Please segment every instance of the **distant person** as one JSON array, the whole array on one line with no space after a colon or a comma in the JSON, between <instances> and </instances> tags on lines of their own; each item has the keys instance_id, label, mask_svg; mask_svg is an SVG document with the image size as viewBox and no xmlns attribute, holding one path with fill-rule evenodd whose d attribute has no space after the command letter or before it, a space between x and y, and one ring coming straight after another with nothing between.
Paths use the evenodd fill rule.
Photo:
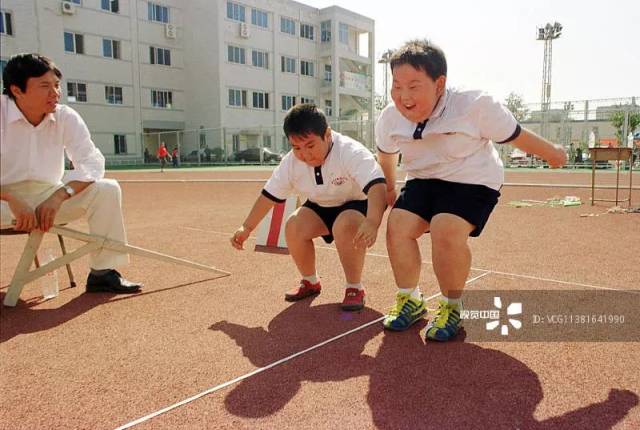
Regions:
<instances>
[{"instance_id":1,"label":"distant person","mask_svg":"<svg viewBox=\"0 0 640 430\"><path fill-rule=\"evenodd\" d=\"M172 161L172 164L173 168L177 168L179 165L179 158L178 151L177 147L174 147L171 157Z\"/></svg>"},{"instance_id":2,"label":"distant person","mask_svg":"<svg viewBox=\"0 0 640 430\"><path fill-rule=\"evenodd\" d=\"M164 142L161 142L159 149L158 147L157 155L161 168L161 172L163 172L168 158L169 160L170 156Z\"/></svg>"},{"instance_id":3,"label":"distant person","mask_svg":"<svg viewBox=\"0 0 640 430\"><path fill-rule=\"evenodd\" d=\"M150 162L150 156L149 149L146 147L145 147L143 155L144 157L144 162L145 164Z\"/></svg>"},{"instance_id":4,"label":"distant person","mask_svg":"<svg viewBox=\"0 0 640 430\"><path fill-rule=\"evenodd\" d=\"M85 122L76 111L69 107L58 103L60 98L62 73L49 58L36 54L17 54L8 61L3 72L3 94L0 98L0 191L0 212L2 225L14 224L14 229L28 232L36 229L47 232L52 226L85 217L92 235L126 243L121 201L121 188L115 180L104 178L105 158L93 143ZM126 281L115 268L128 262L128 254L105 250L91 252L89 261L91 269L86 282L86 292L135 293L141 288L141 284ZM64 167L65 152L75 168L65 175Z\"/></svg>"},{"instance_id":5,"label":"distant person","mask_svg":"<svg viewBox=\"0 0 640 430\"><path fill-rule=\"evenodd\" d=\"M559 167L566 163L566 154L563 148L548 141L521 127L511 113L495 99L479 91L459 91L447 87L447 64L443 50L426 40L414 40L407 43L394 53L390 60L393 81L391 93L393 102L383 110L376 124L376 139L379 161L385 174L387 186L387 203L393 206L387 222L387 249L398 290L394 305L383 321L384 328L399 331L406 330L426 313L425 302L418 285L423 262L417 240L425 233L431 233L431 251L433 267L442 295L438 309L427 325L425 336L428 340L445 341L455 338L461 326L462 293L471 268L471 253L467 238L479 236L498 200L504 177L503 166L497 151L492 143L501 144L509 143L528 154L534 154L546 159L551 167ZM396 169L398 154L402 154L404 169L407 173L406 184L396 201Z\"/></svg>"},{"instance_id":6,"label":"distant person","mask_svg":"<svg viewBox=\"0 0 640 430\"><path fill-rule=\"evenodd\" d=\"M379 226L385 210L385 188L383 174L370 151L357 141L329 129L325 115L312 104L300 104L290 109L284 120L284 132L293 148L277 166L241 227L237 229L231 239L232 246L240 250L251 233L274 205L296 194L307 198L306 202L291 215L286 222L285 233L288 248L302 278L298 286L285 294L285 300L292 301L300 300L320 293L321 285L317 273L313 239L321 236L328 244L334 240L346 279L345 293L341 308L350 311L363 309L365 300L365 293L361 281L366 249L375 243Z\"/></svg>"}]
</instances>

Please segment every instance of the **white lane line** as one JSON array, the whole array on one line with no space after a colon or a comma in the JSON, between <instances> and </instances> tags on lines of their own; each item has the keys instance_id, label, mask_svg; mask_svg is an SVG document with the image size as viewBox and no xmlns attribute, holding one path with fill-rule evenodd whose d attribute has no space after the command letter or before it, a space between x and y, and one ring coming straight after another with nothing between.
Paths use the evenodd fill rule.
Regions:
<instances>
[{"instance_id":1,"label":"white lane line","mask_svg":"<svg viewBox=\"0 0 640 430\"><path fill-rule=\"evenodd\" d=\"M483 268L471 267L472 270L491 272L495 274L533 280L582 287L594 289L616 291L626 292L632 294L640 294L640 292L621 289L577 282L558 280L558 279L538 277L533 275L522 274L506 272ZM203 232L228 236L231 237L232 233L227 233L188 227L181 227L181 228ZM379 253L367 252L366 255L371 257L384 258L389 259L388 255ZM334 247L319 245L315 245L316 249L322 249L337 251ZM425 264L432 265L431 261L423 260L422 263ZM253 236L249 239L256 239Z\"/></svg>"},{"instance_id":2,"label":"white lane line","mask_svg":"<svg viewBox=\"0 0 640 430\"><path fill-rule=\"evenodd\" d=\"M154 412L116 428L116 430L122 430L127 429L142 423L167 412L182 406L234 384L282 364L302 355L324 346L349 335L382 321L385 317L383 316L322 342L265 366L231 380L223 383L190 397ZM464 284L469 284L491 273L489 271L468 280ZM425 298L425 302L441 295L441 293L437 293L433 295Z\"/></svg>"}]
</instances>

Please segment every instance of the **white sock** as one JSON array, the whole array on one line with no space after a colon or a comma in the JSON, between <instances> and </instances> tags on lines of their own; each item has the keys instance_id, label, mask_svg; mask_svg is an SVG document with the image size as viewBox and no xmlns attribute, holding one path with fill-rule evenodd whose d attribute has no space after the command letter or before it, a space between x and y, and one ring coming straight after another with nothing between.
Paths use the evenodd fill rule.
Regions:
<instances>
[{"instance_id":1,"label":"white sock","mask_svg":"<svg viewBox=\"0 0 640 430\"><path fill-rule=\"evenodd\" d=\"M449 298L443 295L442 297L444 301L448 303L449 304L457 306L459 308L461 308L462 304L462 299L460 298L455 299Z\"/></svg>"},{"instance_id":2,"label":"white sock","mask_svg":"<svg viewBox=\"0 0 640 430\"><path fill-rule=\"evenodd\" d=\"M318 278L317 273L312 274L314 275L304 276L303 275L303 280L305 280L311 283L311 284L315 284L318 283Z\"/></svg>"},{"instance_id":3,"label":"white sock","mask_svg":"<svg viewBox=\"0 0 640 430\"><path fill-rule=\"evenodd\" d=\"M361 290L363 289L362 283L356 283L354 284L350 283L346 283L345 285L345 289L351 288Z\"/></svg>"},{"instance_id":4,"label":"white sock","mask_svg":"<svg viewBox=\"0 0 640 430\"><path fill-rule=\"evenodd\" d=\"M399 292L403 294L410 294L412 298L414 298L420 300L422 297L419 287L416 287L412 289L411 288L405 289L399 288L398 291Z\"/></svg>"}]
</instances>

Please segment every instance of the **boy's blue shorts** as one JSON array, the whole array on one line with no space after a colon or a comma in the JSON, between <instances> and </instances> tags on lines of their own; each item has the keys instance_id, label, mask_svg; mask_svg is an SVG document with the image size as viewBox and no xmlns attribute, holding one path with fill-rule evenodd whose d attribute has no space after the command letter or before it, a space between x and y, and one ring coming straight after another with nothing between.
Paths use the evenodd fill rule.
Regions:
<instances>
[{"instance_id":1,"label":"boy's blue shorts","mask_svg":"<svg viewBox=\"0 0 640 430\"><path fill-rule=\"evenodd\" d=\"M394 207L414 213L430 223L434 215L441 213L451 213L464 219L475 227L470 236L475 237L479 236L498 200L500 192L483 185L458 183L435 179L410 179L403 187Z\"/></svg>"}]
</instances>

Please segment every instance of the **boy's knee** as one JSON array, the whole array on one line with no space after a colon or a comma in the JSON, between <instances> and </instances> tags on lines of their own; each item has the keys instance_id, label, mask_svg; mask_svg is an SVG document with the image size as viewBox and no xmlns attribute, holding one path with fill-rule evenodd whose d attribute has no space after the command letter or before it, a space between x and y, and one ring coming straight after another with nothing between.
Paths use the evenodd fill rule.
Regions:
<instances>
[{"instance_id":1,"label":"boy's knee","mask_svg":"<svg viewBox=\"0 0 640 430\"><path fill-rule=\"evenodd\" d=\"M444 249L450 249L462 246L466 243L467 234L466 236L463 231L452 226L444 225L439 225L431 227L431 239L434 247Z\"/></svg>"},{"instance_id":2,"label":"boy's knee","mask_svg":"<svg viewBox=\"0 0 640 430\"><path fill-rule=\"evenodd\" d=\"M287 220L285 224L285 235L289 236L293 235L294 237L298 235L302 232L303 224L300 217L296 214L292 214Z\"/></svg>"},{"instance_id":3,"label":"boy's knee","mask_svg":"<svg viewBox=\"0 0 640 430\"><path fill-rule=\"evenodd\" d=\"M347 239L352 239L355 235L359 228L364 216L358 212L354 211L344 211L336 220L332 229L332 234L336 240Z\"/></svg>"}]
</instances>

